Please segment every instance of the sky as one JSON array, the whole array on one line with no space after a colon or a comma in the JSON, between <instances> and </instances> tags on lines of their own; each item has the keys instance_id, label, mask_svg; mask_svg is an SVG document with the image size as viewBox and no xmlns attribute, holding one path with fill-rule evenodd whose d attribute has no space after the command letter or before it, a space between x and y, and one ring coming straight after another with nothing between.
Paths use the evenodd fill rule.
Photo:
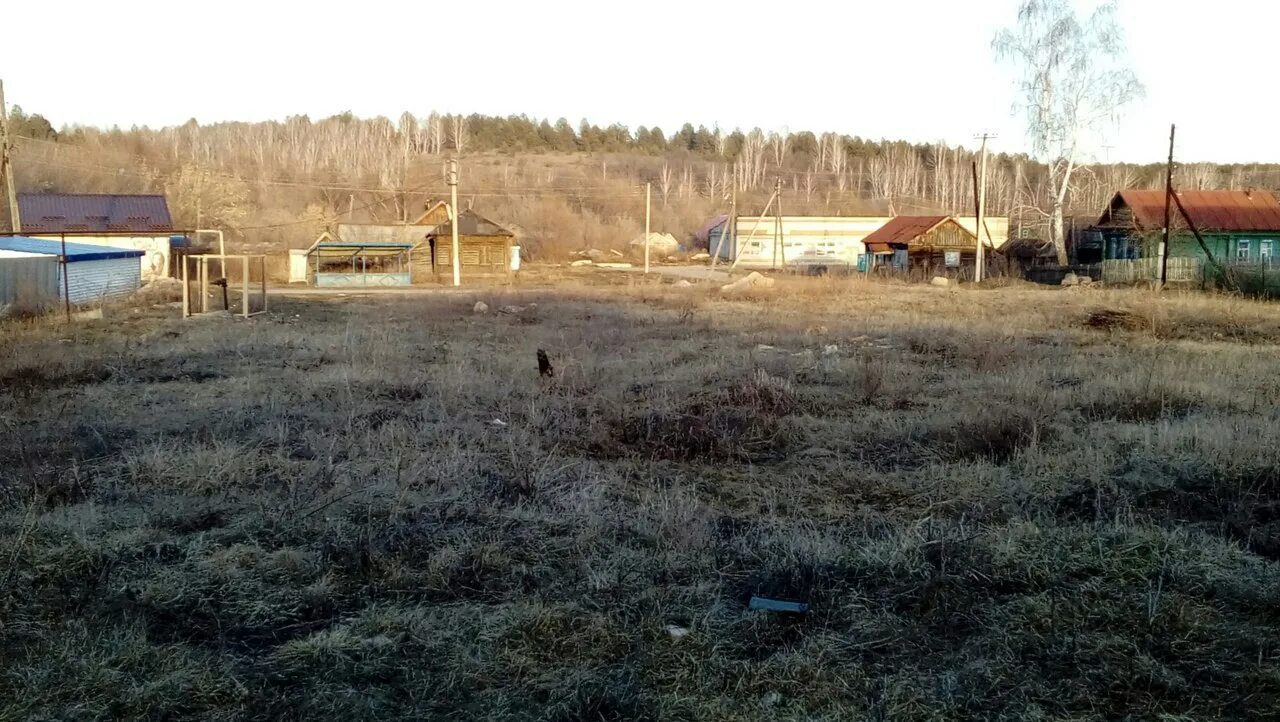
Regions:
<instances>
[{"instance_id":1,"label":"sky","mask_svg":"<svg viewBox=\"0 0 1280 722\"><path fill-rule=\"evenodd\" d=\"M1027 148L1022 117L1014 113L1014 71L995 61L990 42L996 31L1015 22L1018 0L793 0L783 3L648 0L642 3L389 0L361 3L223 0L216 3L64 0L58 3L6 3L4 23L14 28L0 45L0 74L8 103L63 124L163 126L198 121L281 119L298 113L317 118L348 110L362 116L459 112L556 118L660 127L669 134L686 121L711 127L833 131L869 138L974 145L974 134L992 131L994 151L1021 152ZM1162 0L1119 0L1132 67L1146 87L1146 97L1128 107L1120 122L1084 152L1084 161L1162 162L1168 151L1169 124L1178 123L1178 158L1185 162L1280 162L1274 28L1280 25L1280 3L1275 0L1216 0L1211 3ZM1077 0L1084 9L1098 0Z\"/></svg>"}]
</instances>

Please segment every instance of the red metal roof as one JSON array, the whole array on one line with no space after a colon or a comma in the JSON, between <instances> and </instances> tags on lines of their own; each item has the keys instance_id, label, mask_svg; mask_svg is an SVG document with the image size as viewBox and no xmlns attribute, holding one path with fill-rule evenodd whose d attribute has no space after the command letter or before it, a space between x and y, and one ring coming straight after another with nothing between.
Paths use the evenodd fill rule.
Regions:
<instances>
[{"instance_id":1,"label":"red metal roof","mask_svg":"<svg viewBox=\"0 0 1280 722\"><path fill-rule=\"evenodd\" d=\"M1246 232L1259 231L1280 231L1280 201L1271 193L1263 191L1199 190L1178 191L1178 196L1195 225L1201 230ZM1113 211L1122 203L1132 211L1136 229L1140 231L1161 230L1164 225L1165 190L1123 190L1118 192L1099 221L1099 225L1106 225ZM1175 218L1179 215L1175 205L1172 211Z\"/></svg>"},{"instance_id":2,"label":"red metal roof","mask_svg":"<svg viewBox=\"0 0 1280 722\"><path fill-rule=\"evenodd\" d=\"M906 244L923 234L931 230L949 218L948 216L904 216L895 217L862 240L869 249L874 244L887 250L889 244ZM872 252L886 252L873 250Z\"/></svg>"},{"instance_id":3,"label":"red metal roof","mask_svg":"<svg viewBox=\"0 0 1280 722\"><path fill-rule=\"evenodd\" d=\"M173 224L164 195L59 194L19 193L18 198L22 232L38 234L55 233L133 233L152 235L173 232Z\"/></svg>"}]
</instances>

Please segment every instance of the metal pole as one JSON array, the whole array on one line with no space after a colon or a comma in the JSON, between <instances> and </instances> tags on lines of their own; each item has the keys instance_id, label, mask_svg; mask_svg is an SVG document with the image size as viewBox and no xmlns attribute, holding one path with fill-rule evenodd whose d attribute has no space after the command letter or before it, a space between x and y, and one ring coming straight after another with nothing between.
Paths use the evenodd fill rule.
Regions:
<instances>
[{"instance_id":1,"label":"metal pole","mask_svg":"<svg viewBox=\"0 0 1280 722\"><path fill-rule=\"evenodd\" d=\"M64 304L66 319L70 323L71 315L69 293L68 264L66 245L65 233L61 233L61 258Z\"/></svg>"},{"instance_id":2,"label":"metal pole","mask_svg":"<svg viewBox=\"0 0 1280 722\"><path fill-rule=\"evenodd\" d=\"M1164 213L1164 224L1163 235L1159 250L1159 285L1162 289L1167 281L1167 265L1170 241L1171 211L1171 205L1173 193L1173 173L1174 141L1176 128L1176 124L1171 124L1168 163L1166 173L1166 191Z\"/></svg>"},{"instance_id":3,"label":"metal pole","mask_svg":"<svg viewBox=\"0 0 1280 722\"><path fill-rule=\"evenodd\" d=\"M457 160L451 160L448 175L448 183L450 187L451 201L450 209L452 218L451 227L451 260L453 280L453 284L456 288L461 285L460 274L460 254L459 231L460 214L458 212L457 199L458 165Z\"/></svg>"},{"instance_id":4,"label":"metal pole","mask_svg":"<svg viewBox=\"0 0 1280 722\"><path fill-rule=\"evenodd\" d=\"M645 227L644 244L644 273L648 274L650 270L650 222L651 212L650 208L651 196L651 183L647 182L646 187Z\"/></svg>"}]
</instances>

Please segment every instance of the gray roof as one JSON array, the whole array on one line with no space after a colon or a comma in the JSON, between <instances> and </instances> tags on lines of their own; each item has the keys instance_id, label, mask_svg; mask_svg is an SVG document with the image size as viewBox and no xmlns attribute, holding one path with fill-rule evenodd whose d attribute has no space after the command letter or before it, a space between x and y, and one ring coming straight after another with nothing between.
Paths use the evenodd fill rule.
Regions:
<instances>
[{"instance_id":1,"label":"gray roof","mask_svg":"<svg viewBox=\"0 0 1280 722\"><path fill-rule=\"evenodd\" d=\"M393 224L389 225L375 224L353 224L341 223L337 225L336 236L340 242L351 244L386 243L403 243L416 244L424 242L431 227L427 226L404 224Z\"/></svg>"},{"instance_id":2,"label":"gray roof","mask_svg":"<svg viewBox=\"0 0 1280 722\"><path fill-rule=\"evenodd\" d=\"M61 194L57 193L19 193L18 200L22 233L133 233L145 235L167 234L173 231L173 224L164 195Z\"/></svg>"},{"instance_id":3,"label":"gray roof","mask_svg":"<svg viewBox=\"0 0 1280 722\"><path fill-rule=\"evenodd\" d=\"M514 237L514 233L500 225L484 217L469 208L458 215L458 231L460 235L477 236ZM452 222L441 225L432 231L429 235L440 237L452 235Z\"/></svg>"}]
</instances>

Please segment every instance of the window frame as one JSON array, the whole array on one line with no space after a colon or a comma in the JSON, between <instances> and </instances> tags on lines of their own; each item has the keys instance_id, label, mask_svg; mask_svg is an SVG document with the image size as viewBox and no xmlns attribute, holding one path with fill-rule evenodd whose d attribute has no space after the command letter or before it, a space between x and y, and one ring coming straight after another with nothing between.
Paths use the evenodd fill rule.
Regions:
<instances>
[{"instance_id":1,"label":"window frame","mask_svg":"<svg viewBox=\"0 0 1280 722\"><path fill-rule=\"evenodd\" d=\"M1251 256L1252 249L1251 244L1251 239L1246 238L1242 239L1237 239L1234 257L1237 262L1242 261L1249 261Z\"/></svg>"}]
</instances>

